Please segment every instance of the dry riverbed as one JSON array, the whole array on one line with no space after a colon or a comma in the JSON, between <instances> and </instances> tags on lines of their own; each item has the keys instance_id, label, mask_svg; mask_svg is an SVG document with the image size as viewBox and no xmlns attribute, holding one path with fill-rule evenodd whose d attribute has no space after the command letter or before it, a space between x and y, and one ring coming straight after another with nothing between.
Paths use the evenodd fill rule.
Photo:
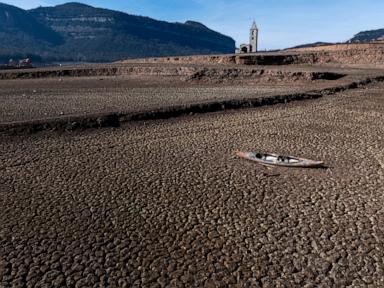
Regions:
<instances>
[{"instance_id":1,"label":"dry riverbed","mask_svg":"<svg viewBox=\"0 0 384 288\"><path fill-rule=\"evenodd\" d=\"M119 128L93 129L69 133L43 132L33 135L1 136L0 144L0 287L177 287L225 287L232 285L239 287L384 287L384 182L384 84L374 84L366 87L299 103L163 120L129 123ZM234 157L237 149L290 154L325 161L329 169L313 170L267 169Z\"/></svg>"}]
</instances>

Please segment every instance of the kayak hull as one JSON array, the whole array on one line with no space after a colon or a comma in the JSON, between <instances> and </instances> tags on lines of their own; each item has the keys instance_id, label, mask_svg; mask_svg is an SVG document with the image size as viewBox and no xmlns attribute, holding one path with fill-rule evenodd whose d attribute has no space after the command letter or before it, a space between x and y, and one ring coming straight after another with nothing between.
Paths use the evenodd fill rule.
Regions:
<instances>
[{"instance_id":1,"label":"kayak hull","mask_svg":"<svg viewBox=\"0 0 384 288\"><path fill-rule=\"evenodd\" d=\"M320 161L316 161L308 159L295 157L291 156L283 156L275 154L256 153L252 152L239 152L235 152L237 156L257 163L262 165L269 166L275 166L297 168L317 168L324 167L324 162Z\"/></svg>"}]
</instances>

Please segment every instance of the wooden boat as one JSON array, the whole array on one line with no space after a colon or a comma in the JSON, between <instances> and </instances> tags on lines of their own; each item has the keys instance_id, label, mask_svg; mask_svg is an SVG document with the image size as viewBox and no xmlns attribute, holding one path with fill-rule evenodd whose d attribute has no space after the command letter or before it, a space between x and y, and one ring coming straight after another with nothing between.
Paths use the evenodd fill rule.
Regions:
<instances>
[{"instance_id":1,"label":"wooden boat","mask_svg":"<svg viewBox=\"0 0 384 288\"><path fill-rule=\"evenodd\" d=\"M290 156L285 156L274 154L263 153L245 152L236 152L236 155L242 158L259 163L259 164L269 166L295 167L302 168L317 168L324 167L324 163L321 161L317 161L301 158Z\"/></svg>"}]
</instances>

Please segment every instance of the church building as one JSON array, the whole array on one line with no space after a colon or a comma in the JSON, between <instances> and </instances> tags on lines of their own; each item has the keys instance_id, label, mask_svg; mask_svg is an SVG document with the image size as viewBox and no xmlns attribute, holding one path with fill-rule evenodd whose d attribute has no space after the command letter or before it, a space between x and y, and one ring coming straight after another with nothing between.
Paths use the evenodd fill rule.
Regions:
<instances>
[{"instance_id":1,"label":"church building","mask_svg":"<svg viewBox=\"0 0 384 288\"><path fill-rule=\"evenodd\" d=\"M241 44L239 49L238 50L237 48L235 53L239 54L244 53L256 53L258 50L258 29L256 25L255 21L254 21L250 30L250 39L249 44Z\"/></svg>"}]
</instances>

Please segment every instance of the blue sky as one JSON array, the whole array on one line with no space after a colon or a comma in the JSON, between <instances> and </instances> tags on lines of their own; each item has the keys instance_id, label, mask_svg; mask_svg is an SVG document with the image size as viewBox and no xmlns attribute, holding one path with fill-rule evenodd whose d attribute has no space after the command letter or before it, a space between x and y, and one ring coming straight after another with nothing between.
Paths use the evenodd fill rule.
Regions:
<instances>
[{"instance_id":1,"label":"blue sky","mask_svg":"<svg viewBox=\"0 0 384 288\"><path fill-rule=\"evenodd\" d=\"M131 14L147 16L157 19L172 22L184 22L188 20L198 21L217 31L230 36L236 40L237 45L248 41L248 32L253 20L256 20L259 30L259 49L273 49L284 48L306 43L321 41L336 42L347 40L359 31L373 29L384 28L384 0L246 0L120 0L111 0L107 1L93 0L81 0L76 1L94 6L123 11ZM71 1L49 0L0 0L0 1L26 9L41 6L51 6Z\"/></svg>"}]
</instances>

